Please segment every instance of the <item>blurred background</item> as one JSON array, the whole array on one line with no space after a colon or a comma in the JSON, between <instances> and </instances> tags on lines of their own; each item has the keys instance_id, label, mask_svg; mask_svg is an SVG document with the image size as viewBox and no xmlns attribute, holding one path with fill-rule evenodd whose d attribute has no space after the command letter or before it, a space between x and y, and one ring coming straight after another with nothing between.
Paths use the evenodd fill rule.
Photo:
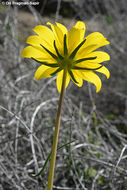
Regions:
<instances>
[{"instance_id":1,"label":"blurred background","mask_svg":"<svg viewBox=\"0 0 127 190\"><path fill-rule=\"evenodd\" d=\"M51 149L53 133L55 126L55 121L59 95L56 88L56 77L40 80L38 81L34 79L34 73L39 65L32 60L21 58L21 51L26 46L25 42L27 37L33 34L32 29L37 25L44 24L48 21L53 23L58 22L63 23L69 29L79 20L85 21L86 27L86 35L97 31L102 33L112 44L100 49L109 53L112 59L104 65L110 70L111 75L108 80L102 75L100 75L103 84L100 92L96 94L95 87L91 84L84 81L83 88L78 88L75 84L70 83L66 91L63 108L61 126L59 140L59 146L72 142L72 143L59 150L57 156L54 185L54 190L127 190L127 91L127 0L58 0L4 1L0 0L0 190L46 190L49 163L42 174L38 177L33 177L32 174L38 173L42 168Z\"/></svg>"}]
</instances>

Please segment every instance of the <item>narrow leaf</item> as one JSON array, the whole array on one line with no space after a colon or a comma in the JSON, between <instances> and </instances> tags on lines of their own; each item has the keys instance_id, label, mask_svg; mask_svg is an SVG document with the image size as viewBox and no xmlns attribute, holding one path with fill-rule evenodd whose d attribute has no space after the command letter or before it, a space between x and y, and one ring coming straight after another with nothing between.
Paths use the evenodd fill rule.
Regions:
<instances>
[{"instance_id":1,"label":"narrow leaf","mask_svg":"<svg viewBox=\"0 0 127 190\"><path fill-rule=\"evenodd\" d=\"M65 33L64 38L64 55L67 55L68 54L67 45L66 38L67 40L66 35Z\"/></svg>"},{"instance_id":2,"label":"narrow leaf","mask_svg":"<svg viewBox=\"0 0 127 190\"><path fill-rule=\"evenodd\" d=\"M52 76L61 71L62 69L63 68L58 68L56 71L50 74Z\"/></svg>"},{"instance_id":3,"label":"narrow leaf","mask_svg":"<svg viewBox=\"0 0 127 190\"><path fill-rule=\"evenodd\" d=\"M81 62L89 60L93 60L97 58L97 56L93 57L91 57L79 59L75 61L76 64Z\"/></svg>"},{"instance_id":4,"label":"narrow leaf","mask_svg":"<svg viewBox=\"0 0 127 190\"><path fill-rule=\"evenodd\" d=\"M63 58L60 54L56 46L55 39L54 41L54 47L56 51L57 55L60 59L64 59Z\"/></svg>"},{"instance_id":5,"label":"narrow leaf","mask_svg":"<svg viewBox=\"0 0 127 190\"><path fill-rule=\"evenodd\" d=\"M90 70L95 71L101 68L102 67L104 66L102 64L100 67L94 68L88 68L75 66L71 69L78 70Z\"/></svg>"},{"instance_id":6,"label":"narrow leaf","mask_svg":"<svg viewBox=\"0 0 127 190\"><path fill-rule=\"evenodd\" d=\"M51 156L51 152L50 152L44 164L42 169L41 169L39 173L35 174L32 174L33 177L36 177L41 175L45 169L47 165L49 160L50 160Z\"/></svg>"},{"instance_id":7,"label":"narrow leaf","mask_svg":"<svg viewBox=\"0 0 127 190\"><path fill-rule=\"evenodd\" d=\"M73 59L78 51L85 42L86 40L85 38L74 50L69 57L69 58Z\"/></svg>"},{"instance_id":8,"label":"narrow leaf","mask_svg":"<svg viewBox=\"0 0 127 190\"><path fill-rule=\"evenodd\" d=\"M58 67L58 64L57 63L53 63L43 62L39 61L32 57L31 57L33 60L37 62L42 64L43 65L44 65L54 68Z\"/></svg>"},{"instance_id":9,"label":"narrow leaf","mask_svg":"<svg viewBox=\"0 0 127 190\"><path fill-rule=\"evenodd\" d=\"M75 83L78 83L75 78L71 70L69 70L69 73L71 77Z\"/></svg>"},{"instance_id":10,"label":"narrow leaf","mask_svg":"<svg viewBox=\"0 0 127 190\"><path fill-rule=\"evenodd\" d=\"M40 172L36 174L32 174L33 178L34 177L40 176L43 172L47 165L49 160L50 160L51 156L51 153L53 152L50 152L45 162L43 167L40 171ZM75 141L70 141L72 142L69 142L59 147L58 147L57 151L70 144L74 142Z\"/></svg>"},{"instance_id":11,"label":"narrow leaf","mask_svg":"<svg viewBox=\"0 0 127 190\"><path fill-rule=\"evenodd\" d=\"M57 60L59 58L57 56L45 47L41 44L40 44L52 57Z\"/></svg>"}]
</instances>

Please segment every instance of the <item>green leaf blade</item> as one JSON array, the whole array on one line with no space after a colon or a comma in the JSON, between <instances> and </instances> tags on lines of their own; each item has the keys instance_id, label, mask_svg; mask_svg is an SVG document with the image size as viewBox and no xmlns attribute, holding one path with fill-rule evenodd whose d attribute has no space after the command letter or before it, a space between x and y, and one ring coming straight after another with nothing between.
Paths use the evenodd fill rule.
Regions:
<instances>
[{"instance_id":1,"label":"green leaf blade","mask_svg":"<svg viewBox=\"0 0 127 190\"><path fill-rule=\"evenodd\" d=\"M76 62L76 64L84 61L93 60L97 58L97 56L93 57L91 57L79 59L74 62L75 64Z\"/></svg>"},{"instance_id":2,"label":"green leaf blade","mask_svg":"<svg viewBox=\"0 0 127 190\"><path fill-rule=\"evenodd\" d=\"M37 62L43 65L44 65L54 68L58 67L58 64L57 63L53 63L43 62L39 61L32 57L30 58Z\"/></svg>"},{"instance_id":3,"label":"green leaf blade","mask_svg":"<svg viewBox=\"0 0 127 190\"><path fill-rule=\"evenodd\" d=\"M78 51L82 46L85 42L86 40L85 38L74 50L69 57L69 58L73 59Z\"/></svg>"},{"instance_id":4,"label":"green leaf blade","mask_svg":"<svg viewBox=\"0 0 127 190\"><path fill-rule=\"evenodd\" d=\"M82 67L75 66L71 69L78 70L90 70L95 71L103 67L103 65L99 66L101 67L94 68L90 68Z\"/></svg>"},{"instance_id":5,"label":"green leaf blade","mask_svg":"<svg viewBox=\"0 0 127 190\"><path fill-rule=\"evenodd\" d=\"M58 57L53 53L44 46L41 44L40 44L45 50L46 51L47 51L49 55L51 55L54 59L58 60Z\"/></svg>"}]
</instances>

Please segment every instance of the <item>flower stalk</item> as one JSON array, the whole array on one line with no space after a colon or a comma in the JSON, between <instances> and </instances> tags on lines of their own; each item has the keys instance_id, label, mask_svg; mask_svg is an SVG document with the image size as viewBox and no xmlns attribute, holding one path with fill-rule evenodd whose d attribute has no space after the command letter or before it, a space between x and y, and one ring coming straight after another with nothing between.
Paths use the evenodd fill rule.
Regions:
<instances>
[{"instance_id":1,"label":"flower stalk","mask_svg":"<svg viewBox=\"0 0 127 190\"><path fill-rule=\"evenodd\" d=\"M51 157L49 172L48 181L47 190L52 190L53 186L54 173L55 165L56 157L57 149L58 141L59 133L61 118L62 104L64 95L66 80L67 71L65 68L63 75L62 86L60 96L58 107L56 122L56 125L53 139L53 143Z\"/></svg>"}]
</instances>

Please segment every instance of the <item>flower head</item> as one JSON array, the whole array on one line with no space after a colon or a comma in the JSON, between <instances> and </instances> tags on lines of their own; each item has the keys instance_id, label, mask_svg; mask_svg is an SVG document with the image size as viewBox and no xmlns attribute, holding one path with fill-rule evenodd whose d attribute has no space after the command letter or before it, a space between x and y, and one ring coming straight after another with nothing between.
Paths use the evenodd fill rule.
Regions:
<instances>
[{"instance_id":1,"label":"flower head","mask_svg":"<svg viewBox=\"0 0 127 190\"><path fill-rule=\"evenodd\" d=\"M101 89L101 81L96 72L104 73L108 79L110 75L108 70L105 66L99 63L110 60L110 56L105 52L99 51L94 51L102 46L109 44L110 43L106 39L101 33L97 32L92 33L85 38L85 25L82 21L78 21L71 29L69 32L63 24L57 23L54 25L48 22L47 25L50 25L51 29L43 25L38 25L33 29L36 34L31 36L27 39L26 43L30 44L30 46L25 47L22 52L22 57L31 58L36 61L40 63L41 65L35 73L35 77L38 81L38 79L42 79L46 77L50 77L57 74L57 88L60 93L61 90L63 73L65 69L67 71L65 88L67 87L71 79L74 83L80 87L83 85L83 79L92 83L96 86L96 93Z\"/></svg>"}]
</instances>

